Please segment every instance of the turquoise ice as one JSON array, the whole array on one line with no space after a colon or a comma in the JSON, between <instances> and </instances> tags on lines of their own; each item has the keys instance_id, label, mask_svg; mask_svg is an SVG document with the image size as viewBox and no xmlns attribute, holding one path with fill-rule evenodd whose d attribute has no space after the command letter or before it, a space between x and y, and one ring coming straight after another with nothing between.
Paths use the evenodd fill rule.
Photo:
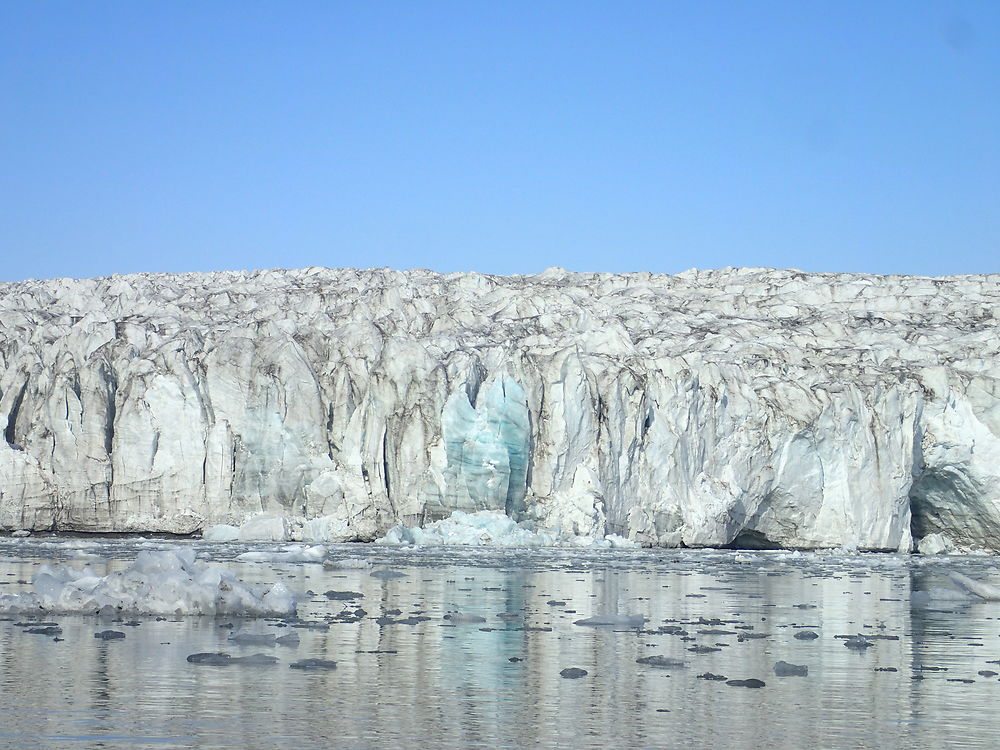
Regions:
<instances>
[{"instance_id":1,"label":"turquoise ice","mask_svg":"<svg viewBox=\"0 0 1000 750\"><path fill-rule=\"evenodd\" d=\"M501 510L513 517L524 508L530 447L530 420L524 391L517 382L507 377L500 377L481 390L474 406L463 388L452 395L445 404L442 415L442 425L447 455L447 497L445 504L453 510Z\"/></svg>"}]
</instances>

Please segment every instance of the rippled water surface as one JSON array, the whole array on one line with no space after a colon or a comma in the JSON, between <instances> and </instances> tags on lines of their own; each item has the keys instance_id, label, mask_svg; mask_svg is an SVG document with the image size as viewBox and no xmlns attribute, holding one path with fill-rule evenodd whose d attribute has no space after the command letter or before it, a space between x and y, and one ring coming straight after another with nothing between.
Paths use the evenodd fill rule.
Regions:
<instances>
[{"instance_id":1,"label":"rippled water surface","mask_svg":"<svg viewBox=\"0 0 1000 750\"><path fill-rule=\"evenodd\" d=\"M183 542L248 581L282 581L303 595L297 620L142 616L117 622L91 615L45 617L63 630L59 635L27 632L38 624L23 615L0 615L1 747L469 748L623 747L880 748L996 747L1000 718L994 708L1000 691L1000 603L959 599L944 573L953 570L1000 585L996 558L921 558L753 552L398 549L366 546L330 546L330 559L364 558L371 569L329 569L318 563L243 563L233 559L250 546ZM139 550L161 542L30 538L0 540L0 594L26 590L41 563L76 561L106 573L129 564ZM272 665L198 665L186 660L197 652L262 653L278 658ZM614 614L645 615L643 629L574 625L587 617ZM235 643L232 634L279 635L299 635L298 645ZM309 658L337 661L336 670L291 670L290 663ZM809 668L807 676L776 676L778 660ZM686 662L668 669L636 662L654 654ZM845 647L846 637L864 633L874 645L860 650ZM104 642L93 635L108 628L124 632L126 638ZM765 684L757 689L727 683L753 678ZM587 670L579 679L559 675L566 667ZM806 629L820 636L809 640L794 637Z\"/></svg>"}]
</instances>

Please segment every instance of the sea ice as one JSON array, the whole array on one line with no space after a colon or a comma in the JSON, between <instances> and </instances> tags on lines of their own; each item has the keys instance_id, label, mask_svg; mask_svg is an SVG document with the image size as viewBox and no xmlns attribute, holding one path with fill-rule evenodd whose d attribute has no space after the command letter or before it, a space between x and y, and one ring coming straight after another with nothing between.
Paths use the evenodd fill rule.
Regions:
<instances>
[{"instance_id":1,"label":"sea ice","mask_svg":"<svg viewBox=\"0 0 1000 750\"><path fill-rule=\"evenodd\" d=\"M295 598L283 583L277 582L269 587L250 585L240 580L229 570L196 562L194 549L177 549L139 552L134 562L123 570L100 576L90 567L57 566L43 565L33 580L32 591L0 597L1 612L92 613L107 608L121 613L167 615L217 615L226 614L256 616L293 614L296 610Z\"/></svg>"}]
</instances>

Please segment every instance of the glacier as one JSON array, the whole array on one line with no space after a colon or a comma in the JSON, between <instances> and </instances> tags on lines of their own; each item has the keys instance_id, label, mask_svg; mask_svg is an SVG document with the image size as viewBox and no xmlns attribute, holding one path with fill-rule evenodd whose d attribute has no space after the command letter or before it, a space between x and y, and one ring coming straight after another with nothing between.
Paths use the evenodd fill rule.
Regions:
<instances>
[{"instance_id":1,"label":"glacier","mask_svg":"<svg viewBox=\"0 0 1000 750\"><path fill-rule=\"evenodd\" d=\"M425 528L459 513L499 512L529 527L600 539L612 534L648 546L895 550L971 550L1000 551L1000 342L997 323L1000 274L938 278L817 273L759 268L694 270L674 275L547 272L509 277L417 270L308 268L243 272L120 275L96 279L52 279L0 284L0 529L192 534L205 530L241 538L322 543L376 540L394 527Z\"/></svg>"}]
</instances>

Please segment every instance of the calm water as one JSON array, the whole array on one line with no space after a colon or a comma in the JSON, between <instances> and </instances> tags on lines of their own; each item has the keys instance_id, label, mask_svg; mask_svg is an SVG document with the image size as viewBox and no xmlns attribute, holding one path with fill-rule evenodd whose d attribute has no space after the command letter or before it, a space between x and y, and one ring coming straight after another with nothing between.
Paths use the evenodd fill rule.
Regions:
<instances>
[{"instance_id":1,"label":"calm water","mask_svg":"<svg viewBox=\"0 0 1000 750\"><path fill-rule=\"evenodd\" d=\"M1000 584L995 558L911 558L883 555L843 556L765 552L405 550L358 546L331 546L331 558L362 557L374 563L372 570L329 570L318 564L239 563L232 558L249 546L193 543L201 555L252 581L282 580L305 596L297 621L214 618L139 619L135 625L84 616L56 616L62 635L29 634L22 615L0 621L0 747L489 748L603 747L890 748L995 747L1000 726L998 677L1000 653L1000 604L948 600L947 568ZM125 566L149 542L100 542L0 539L0 594L23 589L42 563L77 559L108 571ZM263 652L278 658L273 666L189 664L190 653L220 651L237 656ZM650 618L642 630L583 627L573 622L597 614L641 614ZM228 640L232 633L299 634L299 645L239 645ZM301 671L288 665L305 657L336 660L335 671ZM766 684L757 690L698 677L708 672L734 679L757 678ZM653 654L684 660L686 667L663 669L635 662ZM773 666L780 660L808 667L808 676L776 677ZM846 647L842 637L866 633L875 645L860 652ZM110 628L127 633L124 640L98 641L93 633ZM455 612L483 617L485 622L455 622L444 615ZM559 671L569 667L585 669L588 676L567 680ZM353 599L329 599L327 591L362 593ZM371 575L385 568L405 574L393 579ZM820 635L812 641L793 637L805 628Z\"/></svg>"}]
</instances>

